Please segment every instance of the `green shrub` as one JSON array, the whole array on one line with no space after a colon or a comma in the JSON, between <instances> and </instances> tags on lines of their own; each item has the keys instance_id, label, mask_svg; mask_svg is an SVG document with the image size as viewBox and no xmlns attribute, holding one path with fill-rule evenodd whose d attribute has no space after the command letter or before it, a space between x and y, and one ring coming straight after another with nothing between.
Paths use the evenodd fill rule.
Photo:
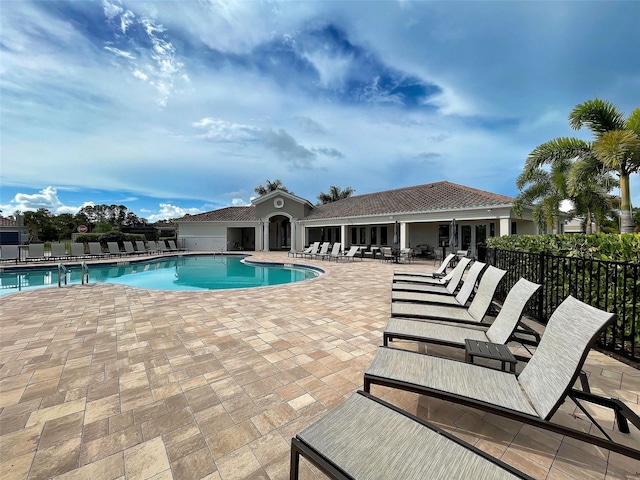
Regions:
<instances>
[{"instance_id":1,"label":"green shrub","mask_svg":"<svg viewBox=\"0 0 640 480\"><path fill-rule=\"evenodd\" d=\"M492 237L487 240L487 247L515 251L524 251L534 253L543 253L561 256L623 262L640 262L640 234L636 233L630 234L611 234L598 233L594 234L535 235L518 235L499 237Z\"/></svg>"}]
</instances>

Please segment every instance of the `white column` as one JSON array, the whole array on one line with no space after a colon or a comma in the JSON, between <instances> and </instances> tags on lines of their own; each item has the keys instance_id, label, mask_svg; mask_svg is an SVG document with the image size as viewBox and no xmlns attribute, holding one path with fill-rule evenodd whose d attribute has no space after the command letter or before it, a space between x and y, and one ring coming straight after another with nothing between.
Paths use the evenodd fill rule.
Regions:
<instances>
[{"instance_id":1,"label":"white column","mask_svg":"<svg viewBox=\"0 0 640 480\"><path fill-rule=\"evenodd\" d=\"M255 251L259 251L262 250L262 246L261 242L262 236L262 231L263 225L261 220L260 222L254 229L254 235L255 243L254 247Z\"/></svg>"},{"instance_id":2,"label":"white column","mask_svg":"<svg viewBox=\"0 0 640 480\"><path fill-rule=\"evenodd\" d=\"M341 236L340 235L342 247L343 251L344 250L347 243L348 235L348 226L344 224L340 226L340 230Z\"/></svg>"},{"instance_id":3,"label":"white column","mask_svg":"<svg viewBox=\"0 0 640 480\"><path fill-rule=\"evenodd\" d=\"M263 246L262 251L269 251L269 228L270 226L269 219L262 219L263 225Z\"/></svg>"},{"instance_id":4,"label":"white column","mask_svg":"<svg viewBox=\"0 0 640 480\"><path fill-rule=\"evenodd\" d=\"M499 228L500 228L499 236L505 236L510 235L510 225L511 221L510 218L501 218L500 220L500 224Z\"/></svg>"},{"instance_id":5,"label":"white column","mask_svg":"<svg viewBox=\"0 0 640 480\"><path fill-rule=\"evenodd\" d=\"M291 239L290 243L291 245L290 249L291 253L296 251L297 241L297 219L292 219L290 220L291 232Z\"/></svg>"},{"instance_id":6,"label":"white column","mask_svg":"<svg viewBox=\"0 0 640 480\"><path fill-rule=\"evenodd\" d=\"M400 248L408 248L408 226L409 226L407 222L400 222Z\"/></svg>"}]
</instances>

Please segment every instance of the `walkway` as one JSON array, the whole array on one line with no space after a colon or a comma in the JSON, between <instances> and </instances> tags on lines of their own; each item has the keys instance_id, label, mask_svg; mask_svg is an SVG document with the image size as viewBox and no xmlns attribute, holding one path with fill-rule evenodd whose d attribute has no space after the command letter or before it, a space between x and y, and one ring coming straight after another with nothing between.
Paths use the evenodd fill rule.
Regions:
<instances>
[{"instance_id":1,"label":"walkway","mask_svg":"<svg viewBox=\"0 0 640 480\"><path fill-rule=\"evenodd\" d=\"M97 285L44 289L3 296L0 300L0 467L4 479L93 479L112 478L143 479L288 479L290 438L362 386L362 374L381 342L381 331L389 317L391 275L399 267L374 261L332 263L317 261L308 262L326 268L327 274L314 280L292 285L243 290L208 292L159 292L112 285ZM640 464L599 449L477 411L407 393L378 388L385 398L446 428L469 442L540 479L629 479L640 473ZM639 413L640 371L593 351L586 362L592 388L620 397ZM566 403L558 414L560 421L587 425L579 411L577 420L571 417L575 409ZM255 258L290 262L285 253L256 253ZM305 463L302 478L324 478ZM593 409L593 413L612 422L610 412ZM433 269L431 262L399 268ZM632 441L640 441L640 433L632 428Z\"/></svg>"}]
</instances>

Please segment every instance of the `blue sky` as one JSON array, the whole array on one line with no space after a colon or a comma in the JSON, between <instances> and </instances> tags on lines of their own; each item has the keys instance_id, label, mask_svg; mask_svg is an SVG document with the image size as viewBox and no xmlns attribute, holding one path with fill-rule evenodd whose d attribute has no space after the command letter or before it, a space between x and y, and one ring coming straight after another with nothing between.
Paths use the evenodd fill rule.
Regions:
<instances>
[{"instance_id":1,"label":"blue sky","mask_svg":"<svg viewBox=\"0 0 640 480\"><path fill-rule=\"evenodd\" d=\"M589 139L588 132L574 132L566 122L574 105L596 97L614 102L626 115L640 105L640 2L429 2L391 1L361 2L185 1L137 2L106 0L70 2L3 1L0 5L0 208L4 214L43 207L55 213L72 212L87 204L124 204L143 218L155 220L251 202L256 186L278 178L294 193L313 202L332 185L354 188L358 194L444 180L515 197L515 181L529 152L543 142L562 135ZM640 180L632 176L633 205L640 206Z\"/></svg>"}]
</instances>

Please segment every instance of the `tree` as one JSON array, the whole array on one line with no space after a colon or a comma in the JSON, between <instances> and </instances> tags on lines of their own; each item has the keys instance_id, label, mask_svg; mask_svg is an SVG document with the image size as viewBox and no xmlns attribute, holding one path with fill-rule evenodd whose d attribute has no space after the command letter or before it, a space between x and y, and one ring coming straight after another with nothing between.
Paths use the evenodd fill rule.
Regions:
<instances>
[{"instance_id":1,"label":"tree","mask_svg":"<svg viewBox=\"0 0 640 480\"><path fill-rule=\"evenodd\" d=\"M569 120L571 127L577 130L583 127L588 128L594 135L595 139L590 154L582 156L577 159L575 169L579 173L612 172L619 176L620 196L621 233L632 233L635 228L632 212L629 176L640 171L640 108L636 108L626 120L623 113L613 104L596 98L578 105L573 110L569 116ZM582 177L576 173L577 182L581 181Z\"/></svg>"},{"instance_id":2,"label":"tree","mask_svg":"<svg viewBox=\"0 0 640 480\"><path fill-rule=\"evenodd\" d=\"M611 198L608 194L618 183L611 175L617 173L620 177L621 192L626 190L628 196L628 174L637 172L640 165L632 138L635 133L618 134L626 127L630 127L630 132L640 131L640 109L636 109L625 123L623 115L611 104L597 99L576 106L569 116L570 125L577 129L585 125L593 132L596 138L595 143L575 138L562 137L551 140L535 148L527 157L523 171L515 184L522 191L517 200L517 209L521 209L523 204L537 201L542 203L534 206L534 213L548 225L553 225L559 214L559 207L562 200L572 200L576 208L575 215L587 215L585 219L589 224L593 215L602 215L607 211L606 204L611 205ZM610 132L616 141L608 140ZM616 159L603 160L608 155ZM626 209L622 199L622 210Z\"/></svg>"},{"instance_id":3,"label":"tree","mask_svg":"<svg viewBox=\"0 0 640 480\"><path fill-rule=\"evenodd\" d=\"M293 194L293 192L291 192L282 184L281 180L277 179L273 181L267 180L266 181L265 185L260 185L254 189L255 193L261 196L276 190L281 190L285 192Z\"/></svg>"},{"instance_id":4,"label":"tree","mask_svg":"<svg viewBox=\"0 0 640 480\"><path fill-rule=\"evenodd\" d=\"M330 186L328 193L321 192L317 197L318 201L318 204L326 204L334 202L343 199L348 198L356 191L350 187L343 189L337 186Z\"/></svg>"}]
</instances>

